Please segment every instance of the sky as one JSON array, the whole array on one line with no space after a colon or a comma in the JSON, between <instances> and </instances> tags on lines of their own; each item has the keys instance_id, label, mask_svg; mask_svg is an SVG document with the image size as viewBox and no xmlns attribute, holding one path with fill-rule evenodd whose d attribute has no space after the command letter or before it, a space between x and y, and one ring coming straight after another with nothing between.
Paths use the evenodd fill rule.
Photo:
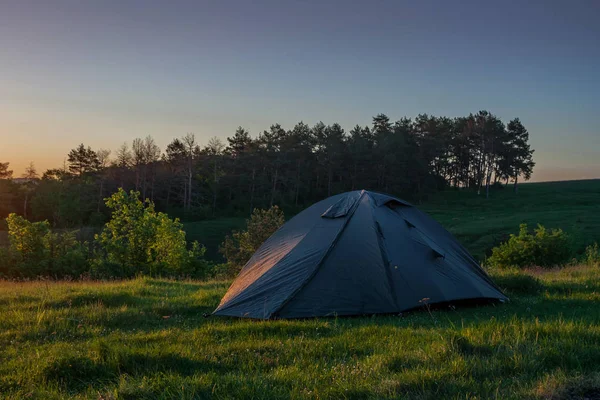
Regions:
<instances>
[{"instance_id":1,"label":"sky","mask_svg":"<svg viewBox=\"0 0 600 400\"><path fill-rule=\"evenodd\" d=\"M453 117L488 109L506 122L518 116L530 133L530 142L535 151L534 181L600 178L600 0L542 1L335 1L331 0L227 1L127 1L0 0L0 162L9 161L17 177L32 160L39 172L62 165L69 150L82 143L93 148L117 149L122 143L151 134L163 149L173 138L194 132L202 144L214 135L224 139L242 125L255 136L276 122L290 129L295 123L338 122L348 130L357 124L368 125L375 114L384 113L394 120L423 113Z\"/></svg>"}]
</instances>

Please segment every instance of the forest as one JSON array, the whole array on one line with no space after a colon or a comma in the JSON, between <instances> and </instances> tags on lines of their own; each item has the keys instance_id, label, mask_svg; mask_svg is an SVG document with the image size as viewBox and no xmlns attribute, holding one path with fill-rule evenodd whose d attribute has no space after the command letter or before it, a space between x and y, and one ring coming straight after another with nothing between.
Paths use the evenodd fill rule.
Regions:
<instances>
[{"instance_id":1,"label":"forest","mask_svg":"<svg viewBox=\"0 0 600 400\"><path fill-rule=\"evenodd\" d=\"M14 212L32 221L48 221L54 229L102 225L110 216L104 200L119 189L140 191L142 198L151 200L158 210L187 222L222 216L247 216L256 208L268 208L275 205L292 214L325 197L350 190L368 189L388 193L417 202L438 191L449 188L469 188L487 197L493 185L513 185L516 192L518 181L530 179L535 164L527 130L517 117L506 123L487 110L465 116L452 118L421 114L414 118L402 118L394 122L384 114L375 115L370 126L356 126L347 132L338 122L326 126L322 121L312 127L301 121L288 130L276 123L255 137L241 126L225 141L213 136L204 146L192 132L174 139L162 150L151 136L124 143L114 152L106 149L93 149L83 143L67 152L64 165L39 173L33 161L22 176L14 176L9 160L0 160L0 219Z\"/></svg>"}]
</instances>

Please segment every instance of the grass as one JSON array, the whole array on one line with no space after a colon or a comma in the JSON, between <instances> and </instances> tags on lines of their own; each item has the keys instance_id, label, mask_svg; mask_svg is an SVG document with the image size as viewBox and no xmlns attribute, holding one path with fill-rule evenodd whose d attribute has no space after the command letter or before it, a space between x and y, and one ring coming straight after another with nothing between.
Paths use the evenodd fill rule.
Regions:
<instances>
[{"instance_id":1,"label":"grass","mask_svg":"<svg viewBox=\"0 0 600 400\"><path fill-rule=\"evenodd\" d=\"M461 398L596 398L600 391L600 271L594 267L580 266L551 271L498 272L493 276L512 298L510 304L414 312L401 316L379 316L355 318L259 321L212 317L203 319L202 314L214 310L229 282L180 282L142 278L123 282L0 283L0 397L8 399L33 398L45 399L80 398L100 399L233 398L411 398L422 399Z\"/></svg>"}]
</instances>

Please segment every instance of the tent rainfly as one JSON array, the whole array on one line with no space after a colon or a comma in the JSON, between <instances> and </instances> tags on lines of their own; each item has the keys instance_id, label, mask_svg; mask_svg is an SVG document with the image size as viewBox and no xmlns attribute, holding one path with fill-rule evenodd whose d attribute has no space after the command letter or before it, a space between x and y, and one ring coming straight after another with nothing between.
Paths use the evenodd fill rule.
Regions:
<instances>
[{"instance_id":1,"label":"tent rainfly","mask_svg":"<svg viewBox=\"0 0 600 400\"><path fill-rule=\"evenodd\" d=\"M507 301L506 297L474 259L457 240L438 223L409 203L391 196L363 190L344 193L330 197L315 204L295 216L272 235L256 252L243 268L215 310L214 315L243 317L259 319L397 313L421 306L425 302L431 304L471 299Z\"/></svg>"}]
</instances>

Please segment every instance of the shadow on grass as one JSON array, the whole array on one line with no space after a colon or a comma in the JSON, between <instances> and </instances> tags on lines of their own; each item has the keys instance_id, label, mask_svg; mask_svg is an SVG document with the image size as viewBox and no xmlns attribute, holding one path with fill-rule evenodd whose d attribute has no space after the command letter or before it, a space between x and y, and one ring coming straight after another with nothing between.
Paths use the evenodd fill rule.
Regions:
<instances>
[{"instance_id":1,"label":"shadow on grass","mask_svg":"<svg viewBox=\"0 0 600 400\"><path fill-rule=\"evenodd\" d=\"M105 307L117 307L128 306L147 305L151 303L151 300L121 292L117 293L90 292L88 293L82 293L68 296L62 299L46 303L49 308L58 309L74 307L81 307L100 304Z\"/></svg>"},{"instance_id":2,"label":"shadow on grass","mask_svg":"<svg viewBox=\"0 0 600 400\"><path fill-rule=\"evenodd\" d=\"M195 374L213 372L221 374L226 374L230 370L222 364L208 361L195 360L174 354L160 355L128 354L116 353L103 360L99 360L81 356L72 356L58 359L48 365L43 371L43 379L48 381L55 382L69 392L78 392L86 389L90 386L95 387L101 387L109 383L116 383L121 375L126 374L134 377L143 376L159 373L171 373L183 376L191 376Z\"/></svg>"},{"instance_id":3,"label":"shadow on grass","mask_svg":"<svg viewBox=\"0 0 600 400\"><path fill-rule=\"evenodd\" d=\"M25 295L19 295L19 296L8 298L0 298L0 307L3 307L11 305L21 305L23 304L39 302L41 299L38 297L31 296Z\"/></svg>"},{"instance_id":4,"label":"shadow on grass","mask_svg":"<svg viewBox=\"0 0 600 400\"><path fill-rule=\"evenodd\" d=\"M205 290L226 289L229 287L229 283L217 282L202 282L168 281L151 279L147 279L145 283L152 287L159 288L162 290L181 292L181 291L190 292L195 292L201 290Z\"/></svg>"}]
</instances>

